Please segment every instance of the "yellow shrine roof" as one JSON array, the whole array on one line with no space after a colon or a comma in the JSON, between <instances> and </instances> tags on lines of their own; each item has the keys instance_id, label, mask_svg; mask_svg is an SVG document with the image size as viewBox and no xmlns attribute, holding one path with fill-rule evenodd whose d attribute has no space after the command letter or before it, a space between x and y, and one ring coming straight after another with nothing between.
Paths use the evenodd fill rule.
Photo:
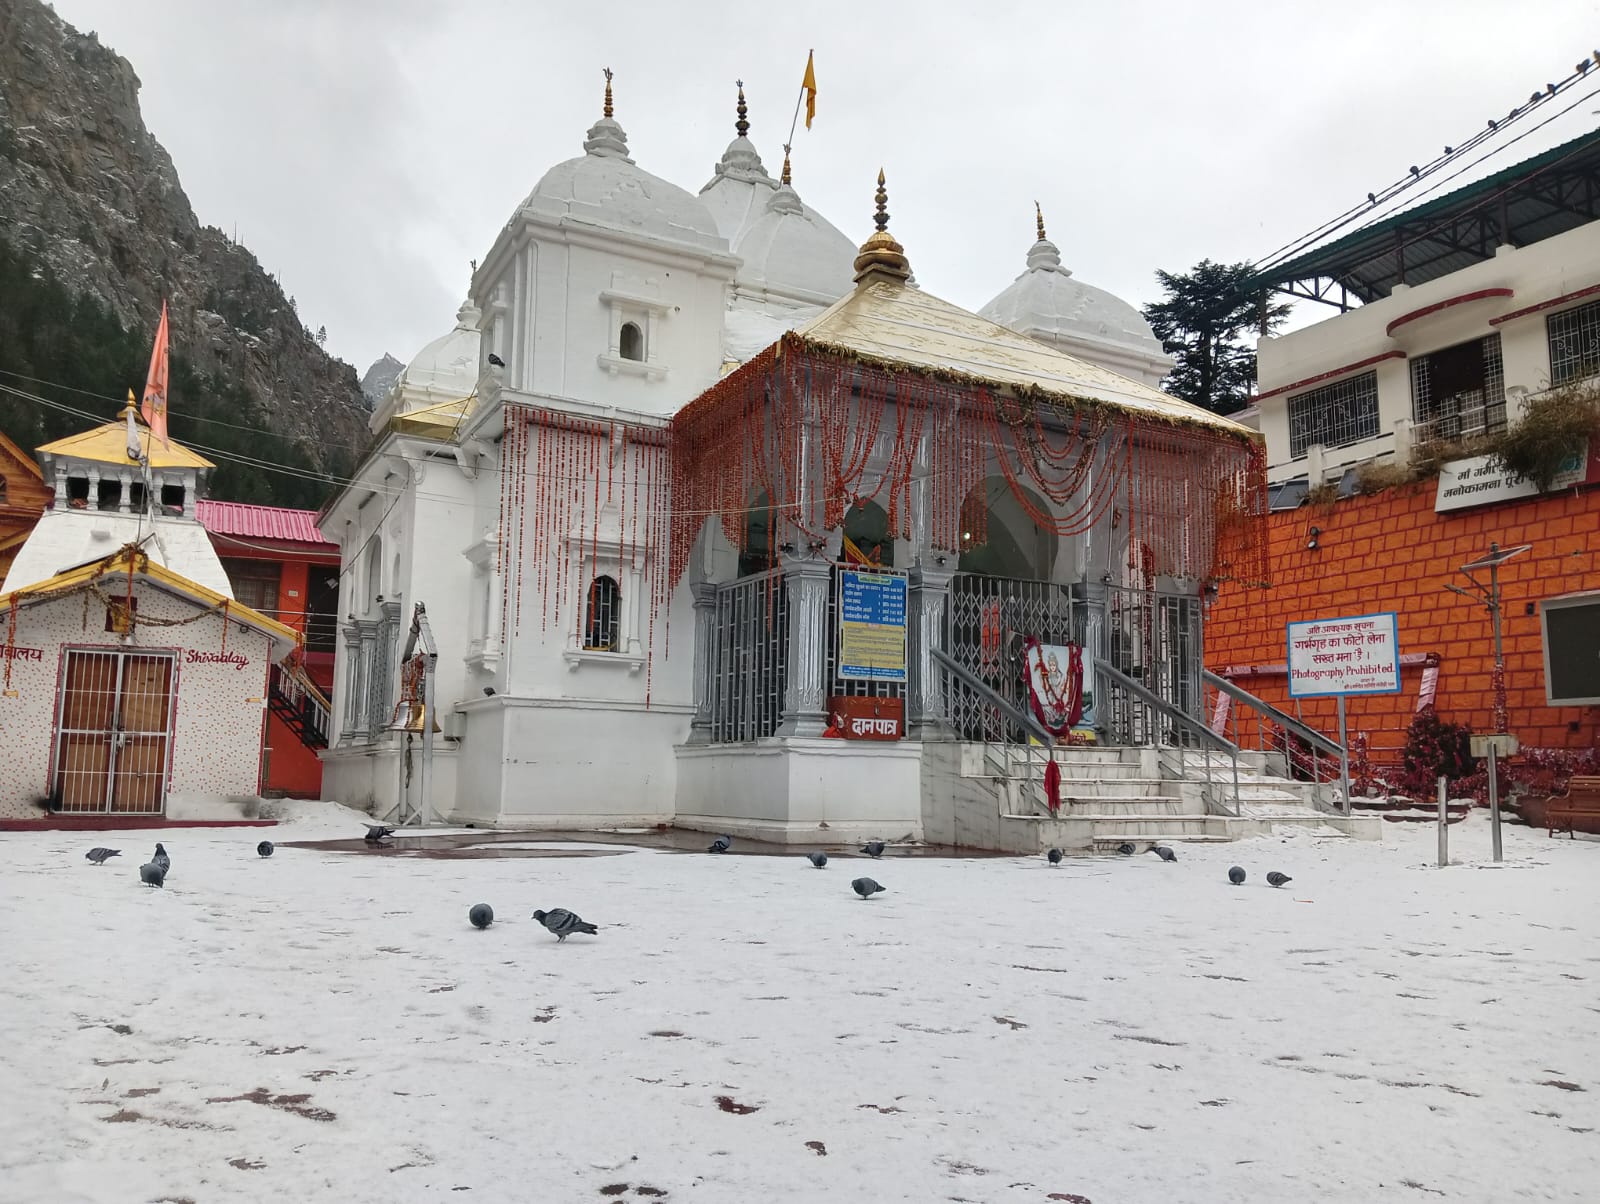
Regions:
<instances>
[{"instance_id":1,"label":"yellow shrine roof","mask_svg":"<svg viewBox=\"0 0 1600 1204\"><path fill-rule=\"evenodd\" d=\"M439 402L396 414L389 420L389 428L395 432L445 440L453 439L466 418L470 415L475 399L475 395Z\"/></svg>"},{"instance_id":2,"label":"yellow shrine roof","mask_svg":"<svg viewBox=\"0 0 1600 1204\"><path fill-rule=\"evenodd\" d=\"M138 463L127 455L127 408L115 420L89 430L54 441L38 448L39 455L56 455L124 466ZM165 448L159 440L153 439L144 423L135 414L134 421L142 446L148 447L149 464L153 468L189 468L203 470L214 468L214 463L176 442Z\"/></svg>"},{"instance_id":3,"label":"yellow shrine roof","mask_svg":"<svg viewBox=\"0 0 1600 1204\"><path fill-rule=\"evenodd\" d=\"M1019 334L921 290L882 276L865 281L794 334L819 350L876 363L989 386L1052 395L1066 402L1086 400L1106 404L1155 420L1205 427L1242 438L1259 438L1248 427Z\"/></svg>"}]
</instances>

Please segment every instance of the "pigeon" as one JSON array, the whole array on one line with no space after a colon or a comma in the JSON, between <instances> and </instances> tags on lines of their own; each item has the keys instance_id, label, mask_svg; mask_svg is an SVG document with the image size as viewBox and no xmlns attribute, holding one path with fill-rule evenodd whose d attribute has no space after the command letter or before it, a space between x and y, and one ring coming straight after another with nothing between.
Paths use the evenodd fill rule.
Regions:
<instances>
[{"instance_id":1,"label":"pigeon","mask_svg":"<svg viewBox=\"0 0 1600 1204\"><path fill-rule=\"evenodd\" d=\"M1128 842L1124 842L1117 847L1116 851L1121 855L1128 856L1132 856L1136 850L1134 845Z\"/></svg>"},{"instance_id":2,"label":"pigeon","mask_svg":"<svg viewBox=\"0 0 1600 1204\"><path fill-rule=\"evenodd\" d=\"M866 843L861 850L870 857L876 859L882 856L886 846L882 841L874 840Z\"/></svg>"},{"instance_id":3,"label":"pigeon","mask_svg":"<svg viewBox=\"0 0 1600 1204\"><path fill-rule=\"evenodd\" d=\"M368 825L366 834L364 838L368 843L377 843L392 836L394 832L393 827Z\"/></svg>"},{"instance_id":4,"label":"pigeon","mask_svg":"<svg viewBox=\"0 0 1600 1204\"><path fill-rule=\"evenodd\" d=\"M883 891L884 887L871 878L863 877L852 880L851 887L863 899L869 899L873 894Z\"/></svg>"},{"instance_id":5,"label":"pigeon","mask_svg":"<svg viewBox=\"0 0 1600 1204\"><path fill-rule=\"evenodd\" d=\"M493 911L491 906L485 903L480 903L472 906L469 911L469 920L475 928L482 929L486 928L493 922Z\"/></svg>"},{"instance_id":6,"label":"pigeon","mask_svg":"<svg viewBox=\"0 0 1600 1204\"><path fill-rule=\"evenodd\" d=\"M155 851L150 864L159 866L163 876L170 871L170 858L162 843L158 842L155 847Z\"/></svg>"},{"instance_id":7,"label":"pigeon","mask_svg":"<svg viewBox=\"0 0 1600 1204\"><path fill-rule=\"evenodd\" d=\"M1150 851L1155 853L1159 858L1165 862L1175 862L1177 859L1175 852L1167 846L1154 845Z\"/></svg>"},{"instance_id":8,"label":"pigeon","mask_svg":"<svg viewBox=\"0 0 1600 1204\"><path fill-rule=\"evenodd\" d=\"M1228 871L1228 877L1230 882L1234 885L1240 885L1244 883L1247 877L1246 872L1242 867L1236 866L1232 866Z\"/></svg>"},{"instance_id":9,"label":"pigeon","mask_svg":"<svg viewBox=\"0 0 1600 1204\"><path fill-rule=\"evenodd\" d=\"M496 354L491 352L488 356L488 363L494 366L502 368L506 366L504 360Z\"/></svg>"},{"instance_id":10,"label":"pigeon","mask_svg":"<svg viewBox=\"0 0 1600 1204\"><path fill-rule=\"evenodd\" d=\"M256 851L260 857L265 858L272 856L274 849L273 843L269 841L261 841L256 847Z\"/></svg>"},{"instance_id":11,"label":"pigeon","mask_svg":"<svg viewBox=\"0 0 1600 1204\"><path fill-rule=\"evenodd\" d=\"M564 941L568 935L578 932L597 936L597 929L595 925L583 921L579 916L563 908L557 908L550 911L536 910L532 918L540 923L550 932L558 937L558 943Z\"/></svg>"},{"instance_id":12,"label":"pigeon","mask_svg":"<svg viewBox=\"0 0 1600 1204\"><path fill-rule=\"evenodd\" d=\"M717 836L707 849L707 852L718 854L726 853L731 848L731 838L726 834Z\"/></svg>"},{"instance_id":13,"label":"pigeon","mask_svg":"<svg viewBox=\"0 0 1600 1204\"><path fill-rule=\"evenodd\" d=\"M153 862L141 865L139 870L141 882L147 886L158 887L163 887L166 874L166 867Z\"/></svg>"},{"instance_id":14,"label":"pigeon","mask_svg":"<svg viewBox=\"0 0 1600 1204\"><path fill-rule=\"evenodd\" d=\"M1057 867L1063 858L1063 853L1061 849L1057 848L1050 848L1046 854L1049 864Z\"/></svg>"},{"instance_id":15,"label":"pigeon","mask_svg":"<svg viewBox=\"0 0 1600 1204\"><path fill-rule=\"evenodd\" d=\"M822 868L827 865L828 859L826 853L820 852L813 852L807 856L812 865L817 868Z\"/></svg>"},{"instance_id":16,"label":"pigeon","mask_svg":"<svg viewBox=\"0 0 1600 1204\"><path fill-rule=\"evenodd\" d=\"M1280 887L1293 880L1290 876L1277 871L1271 871L1266 876L1266 880L1269 885L1273 887Z\"/></svg>"},{"instance_id":17,"label":"pigeon","mask_svg":"<svg viewBox=\"0 0 1600 1204\"><path fill-rule=\"evenodd\" d=\"M103 847L94 847L86 853L86 858L97 865L102 865L107 859L120 855L120 850Z\"/></svg>"}]
</instances>

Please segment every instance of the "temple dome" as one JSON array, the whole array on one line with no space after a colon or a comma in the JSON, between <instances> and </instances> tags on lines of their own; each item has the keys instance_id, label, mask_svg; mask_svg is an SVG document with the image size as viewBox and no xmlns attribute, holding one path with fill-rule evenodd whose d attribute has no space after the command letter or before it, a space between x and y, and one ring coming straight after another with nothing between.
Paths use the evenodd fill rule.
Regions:
<instances>
[{"instance_id":1,"label":"temple dome","mask_svg":"<svg viewBox=\"0 0 1600 1204\"><path fill-rule=\"evenodd\" d=\"M1037 239L1028 253L1025 271L978 312L981 317L1085 359L1155 386L1170 370L1172 362L1138 309L1107 291L1085 283L1062 265L1058 248L1046 238L1041 217Z\"/></svg>"},{"instance_id":2,"label":"temple dome","mask_svg":"<svg viewBox=\"0 0 1600 1204\"><path fill-rule=\"evenodd\" d=\"M805 207L791 185L783 184L770 194L763 212L734 247L743 262L736 276L736 284L788 295L798 300L829 303L851 291L855 248L847 237L817 213Z\"/></svg>"},{"instance_id":3,"label":"temple dome","mask_svg":"<svg viewBox=\"0 0 1600 1204\"><path fill-rule=\"evenodd\" d=\"M686 191L638 167L629 156L624 129L608 113L592 126L584 143L585 154L552 166L524 201L520 209L560 221L564 219L658 241L685 245L704 251L727 252L727 244L708 208Z\"/></svg>"},{"instance_id":4,"label":"temple dome","mask_svg":"<svg viewBox=\"0 0 1600 1204\"><path fill-rule=\"evenodd\" d=\"M440 403L460 401L475 393L480 372L480 312L468 299L458 309L456 324L451 330L425 345L400 372L386 397L369 418L369 428L375 432L380 430L395 416Z\"/></svg>"}]
</instances>

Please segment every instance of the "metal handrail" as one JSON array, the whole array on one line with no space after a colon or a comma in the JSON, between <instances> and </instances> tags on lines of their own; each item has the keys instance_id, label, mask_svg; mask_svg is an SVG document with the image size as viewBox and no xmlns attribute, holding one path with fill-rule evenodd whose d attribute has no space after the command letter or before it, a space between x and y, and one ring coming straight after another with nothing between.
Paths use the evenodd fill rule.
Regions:
<instances>
[{"instance_id":1,"label":"metal handrail","mask_svg":"<svg viewBox=\"0 0 1600 1204\"><path fill-rule=\"evenodd\" d=\"M1054 744L1054 738L1038 720L1011 703L967 668L939 648L930 648L931 656L950 675L1027 732L1037 738L1043 747L1047 748ZM1036 802L1031 767L1033 760L1033 744L1025 746L1030 768L1027 781L1029 797ZM1003 762L1003 770L1010 771L1009 758ZM985 738L983 742L986 751L993 742Z\"/></svg>"},{"instance_id":2,"label":"metal handrail","mask_svg":"<svg viewBox=\"0 0 1600 1204\"><path fill-rule=\"evenodd\" d=\"M1320 747L1331 755L1342 757L1344 750L1338 742L1248 692L1230 681L1207 670L1202 671L1202 681L1237 701L1253 708L1309 744Z\"/></svg>"},{"instance_id":3,"label":"metal handrail","mask_svg":"<svg viewBox=\"0 0 1600 1204\"><path fill-rule=\"evenodd\" d=\"M1170 723L1196 737L1204 749L1206 781L1201 791L1209 806L1233 818L1239 818L1238 747L1214 732L1201 721L1191 716L1121 671L1097 658L1094 663L1096 678L1096 699L1097 711L1102 699L1108 700L1112 687L1125 691ZM1214 750L1230 758L1233 784L1233 810L1215 797L1210 767L1210 758ZM1101 690L1102 683L1108 688Z\"/></svg>"}]
</instances>

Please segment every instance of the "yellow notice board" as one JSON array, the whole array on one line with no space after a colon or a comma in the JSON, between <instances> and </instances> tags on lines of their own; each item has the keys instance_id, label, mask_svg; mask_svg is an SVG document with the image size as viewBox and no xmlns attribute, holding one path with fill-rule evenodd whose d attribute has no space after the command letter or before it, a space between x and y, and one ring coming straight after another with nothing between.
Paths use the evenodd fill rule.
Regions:
<instances>
[{"instance_id":1,"label":"yellow notice board","mask_svg":"<svg viewBox=\"0 0 1600 1204\"><path fill-rule=\"evenodd\" d=\"M907 676L907 580L902 574L839 569L839 602L838 677L844 679L906 682Z\"/></svg>"}]
</instances>

